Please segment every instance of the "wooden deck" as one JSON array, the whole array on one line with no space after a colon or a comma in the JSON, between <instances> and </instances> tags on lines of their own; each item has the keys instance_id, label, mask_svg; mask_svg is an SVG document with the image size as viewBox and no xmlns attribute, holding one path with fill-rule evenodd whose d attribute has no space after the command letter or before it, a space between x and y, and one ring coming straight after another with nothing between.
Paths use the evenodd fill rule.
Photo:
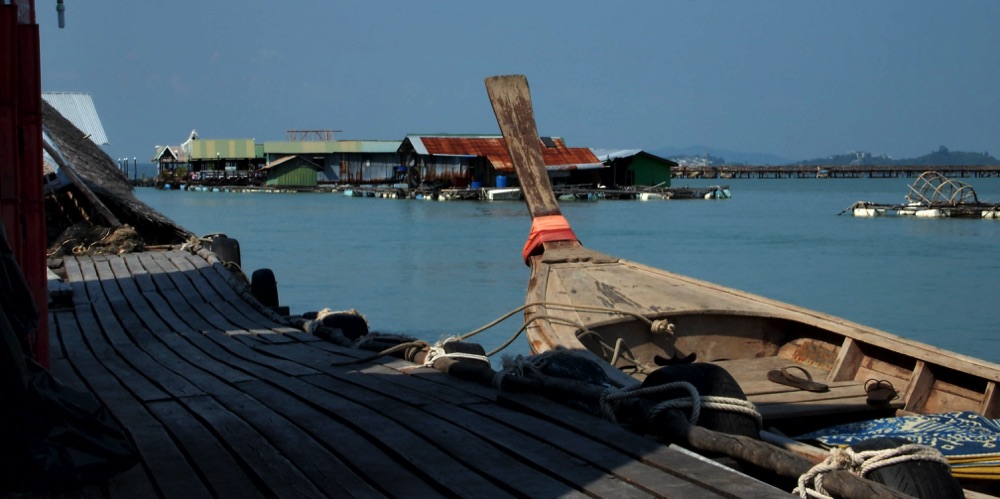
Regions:
<instances>
[{"instance_id":1,"label":"wooden deck","mask_svg":"<svg viewBox=\"0 0 1000 499\"><path fill-rule=\"evenodd\" d=\"M527 396L498 396L493 389L468 383L427 368L400 372L411 364L395 359L337 367L334 362L363 357L368 353L341 348L284 325L243 297L228 269L185 251L133 253L120 257L67 257L65 263L72 303L50 309L53 347L52 372L69 386L94 393L126 429L141 453L141 463L90 494L107 497L324 497L373 496L546 497L562 496L621 497L772 497L780 491L633 434L607 422L538 398Z\"/></svg>"}]
</instances>

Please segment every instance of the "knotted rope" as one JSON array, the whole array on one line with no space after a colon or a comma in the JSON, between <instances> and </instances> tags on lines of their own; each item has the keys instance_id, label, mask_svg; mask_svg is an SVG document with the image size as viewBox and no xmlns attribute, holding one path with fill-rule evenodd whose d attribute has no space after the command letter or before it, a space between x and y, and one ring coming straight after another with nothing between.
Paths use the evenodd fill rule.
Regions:
<instances>
[{"instance_id":1,"label":"knotted rope","mask_svg":"<svg viewBox=\"0 0 1000 499\"><path fill-rule=\"evenodd\" d=\"M466 359L481 361L490 364L488 356L461 352L453 352L449 353L444 349L444 345L450 342L457 342L462 340L458 337L450 337L439 342L432 346L428 346L426 355L423 363L417 365L404 367L399 370L404 372L421 367L434 367L434 362L439 359L443 358Z\"/></svg>"},{"instance_id":2,"label":"knotted rope","mask_svg":"<svg viewBox=\"0 0 1000 499\"><path fill-rule=\"evenodd\" d=\"M828 457L822 462L816 465L798 478L798 485L792 492L798 494L800 498L832 499L823 486L823 476L828 473L840 470L848 471L863 478L873 471L882 467L909 461L923 461L936 462L949 466L948 462L938 450L928 447L915 444L907 444L892 449L876 450L857 452L850 448L832 448Z\"/></svg>"},{"instance_id":3,"label":"knotted rope","mask_svg":"<svg viewBox=\"0 0 1000 499\"><path fill-rule=\"evenodd\" d=\"M679 381L656 386L641 388L633 388L611 389L605 391L600 398L600 408L605 418L612 422L616 422L617 401L629 398L635 398L645 395L681 389L685 390L690 394L686 397L671 399L657 403L650 411L649 418L653 418L663 411L673 409L690 409L687 420L692 424L696 424L699 419L702 408L736 413L748 416L755 420L758 430L762 428L762 418L752 402L736 398L716 396L701 396L696 388L690 383L683 381Z\"/></svg>"}]
</instances>

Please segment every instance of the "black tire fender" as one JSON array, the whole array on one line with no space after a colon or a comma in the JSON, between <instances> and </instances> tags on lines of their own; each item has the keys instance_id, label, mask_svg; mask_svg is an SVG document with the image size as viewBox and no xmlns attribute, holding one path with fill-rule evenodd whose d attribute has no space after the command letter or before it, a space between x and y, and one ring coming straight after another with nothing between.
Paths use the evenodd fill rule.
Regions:
<instances>
[{"instance_id":1,"label":"black tire fender","mask_svg":"<svg viewBox=\"0 0 1000 499\"><path fill-rule=\"evenodd\" d=\"M263 305L269 307L278 307L279 305L277 286L276 280L273 271L265 268L254 271L251 277L251 294Z\"/></svg>"},{"instance_id":2,"label":"black tire fender","mask_svg":"<svg viewBox=\"0 0 1000 499\"><path fill-rule=\"evenodd\" d=\"M715 396L746 400L746 396L734 378L723 368L717 365L708 363L693 363L662 367L649 375L642 384L644 388L682 381L687 382L694 386L701 396ZM729 434L746 436L759 440L760 436L757 420L749 415L728 411L702 408L696 425L715 431Z\"/></svg>"},{"instance_id":3,"label":"black tire fender","mask_svg":"<svg viewBox=\"0 0 1000 499\"><path fill-rule=\"evenodd\" d=\"M220 235L212 239L211 246L211 251L223 262L227 263L232 262L241 267L242 267L240 248L238 240L222 235Z\"/></svg>"},{"instance_id":4,"label":"black tire fender","mask_svg":"<svg viewBox=\"0 0 1000 499\"><path fill-rule=\"evenodd\" d=\"M867 479L877 482L909 495L920 498L932 499L964 498L964 493L962 487L958 480L953 477L948 466L938 462L922 460L914 460L897 463L877 468L866 475ZM855 452L890 449L912 443L904 439L896 438L876 438L849 445Z\"/></svg>"}]
</instances>

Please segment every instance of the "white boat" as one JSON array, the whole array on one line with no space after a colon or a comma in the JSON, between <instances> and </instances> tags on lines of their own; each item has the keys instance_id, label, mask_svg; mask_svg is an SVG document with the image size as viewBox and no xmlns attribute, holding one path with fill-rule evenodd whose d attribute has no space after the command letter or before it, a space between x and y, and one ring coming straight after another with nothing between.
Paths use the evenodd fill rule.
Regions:
<instances>
[{"instance_id":1,"label":"white boat","mask_svg":"<svg viewBox=\"0 0 1000 499\"><path fill-rule=\"evenodd\" d=\"M948 212L937 208L929 208L927 209L918 209L914 214L915 217L922 218L943 218L948 216Z\"/></svg>"},{"instance_id":2,"label":"white boat","mask_svg":"<svg viewBox=\"0 0 1000 499\"><path fill-rule=\"evenodd\" d=\"M669 197L665 195L660 193L648 192L643 192L638 195L638 199L642 201L659 200L669 199Z\"/></svg>"},{"instance_id":3,"label":"white boat","mask_svg":"<svg viewBox=\"0 0 1000 499\"><path fill-rule=\"evenodd\" d=\"M521 188L484 188L484 198L491 201L506 200L521 200Z\"/></svg>"},{"instance_id":4,"label":"white boat","mask_svg":"<svg viewBox=\"0 0 1000 499\"><path fill-rule=\"evenodd\" d=\"M877 205L874 203L863 201L859 201L851 206L852 215L856 217L869 217L884 216L888 214L888 210L886 207Z\"/></svg>"}]
</instances>

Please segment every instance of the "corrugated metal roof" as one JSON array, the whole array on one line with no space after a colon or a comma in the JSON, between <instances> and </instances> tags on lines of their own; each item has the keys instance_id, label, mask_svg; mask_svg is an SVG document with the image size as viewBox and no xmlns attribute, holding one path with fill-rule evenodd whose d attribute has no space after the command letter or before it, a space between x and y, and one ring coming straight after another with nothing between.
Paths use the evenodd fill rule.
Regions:
<instances>
[{"instance_id":1,"label":"corrugated metal roof","mask_svg":"<svg viewBox=\"0 0 1000 499\"><path fill-rule=\"evenodd\" d=\"M189 160L204 160L220 158L223 159L237 159L256 158L255 144L253 139L196 139L189 142L190 151L188 156Z\"/></svg>"},{"instance_id":2,"label":"corrugated metal roof","mask_svg":"<svg viewBox=\"0 0 1000 499\"><path fill-rule=\"evenodd\" d=\"M591 150L599 160L605 161L629 157L637 155L644 151L641 149L599 149L591 148Z\"/></svg>"},{"instance_id":3,"label":"corrugated metal roof","mask_svg":"<svg viewBox=\"0 0 1000 499\"><path fill-rule=\"evenodd\" d=\"M402 141L380 140L344 140L342 141L278 141L264 142L263 147L265 154L313 154L336 153L396 153Z\"/></svg>"},{"instance_id":4,"label":"corrugated metal roof","mask_svg":"<svg viewBox=\"0 0 1000 499\"><path fill-rule=\"evenodd\" d=\"M431 136L409 135L407 138L413 146L416 153L423 155L468 156L486 157L497 171L514 171L513 165L502 136ZM599 168L603 166L596 156L587 148L567 148L562 138L550 138L555 147L547 147L542 143L542 156L547 169L578 169Z\"/></svg>"},{"instance_id":5,"label":"corrugated metal roof","mask_svg":"<svg viewBox=\"0 0 1000 499\"><path fill-rule=\"evenodd\" d=\"M611 161L639 156L645 157L662 163L671 166L678 166L676 162L647 152L642 149L621 149L617 150L607 149L591 149L595 155L599 160L607 162Z\"/></svg>"},{"instance_id":6,"label":"corrugated metal roof","mask_svg":"<svg viewBox=\"0 0 1000 499\"><path fill-rule=\"evenodd\" d=\"M88 135L95 144L104 146L110 145L90 94L77 92L44 92L41 97L75 126Z\"/></svg>"},{"instance_id":7,"label":"corrugated metal roof","mask_svg":"<svg viewBox=\"0 0 1000 499\"><path fill-rule=\"evenodd\" d=\"M272 161L265 166L259 170L266 170L271 169L285 163L297 158L308 166L312 167L314 169L319 170L323 170L322 166L318 165L311 161L306 158L302 158L296 155L288 155L273 161Z\"/></svg>"}]
</instances>

